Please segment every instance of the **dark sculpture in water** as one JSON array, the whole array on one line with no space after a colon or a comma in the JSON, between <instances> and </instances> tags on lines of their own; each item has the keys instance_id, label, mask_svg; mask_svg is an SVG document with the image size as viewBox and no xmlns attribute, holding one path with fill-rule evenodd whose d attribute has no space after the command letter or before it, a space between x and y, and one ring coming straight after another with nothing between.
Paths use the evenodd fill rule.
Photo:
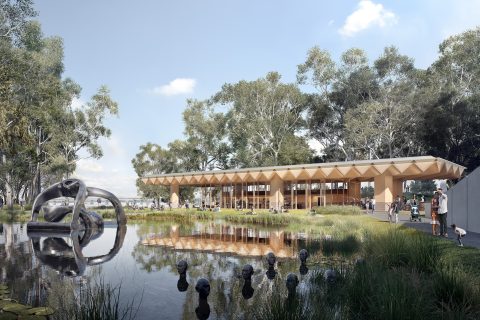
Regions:
<instances>
[{"instance_id":1,"label":"dark sculpture in water","mask_svg":"<svg viewBox=\"0 0 480 320\"><path fill-rule=\"evenodd\" d=\"M299 282L297 275L293 273L289 273L287 276L286 281L286 286L289 293L293 292L294 293Z\"/></svg>"},{"instance_id":2,"label":"dark sculpture in water","mask_svg":"<svg viewBox=\"0 0 480 320\"><path fill-rule=\"evenodd\" d=\"M116 213L117 225L126 225L126 218L121 204L117 197L111 193L105 190L86 186L83 181L76 179L68 179L51 186L38 195L33 204L31 221L27 225L27 230L44 231L61 231L68 232L76 230L99 229L103 228L103 220L97 213L86 210L85 203L86 198L92 196L107 199L112 203ZM48 200L64 197L74 198L74 202L73 206L66 205L62 206L50 207L44 206ZM60 222L70 213L72 213L72 221L68 224ZM42 209L46 222L37 222L38 216Z\"/></svg>"},{"instance_id":3,"label":"dark sculpture in water","mask_svg":"<svg viewBox=\"0 0 480 320\"><path fill-rule=\"evenodd\" d=\"M251 280L251 278L254 272L253 267L249 264L247 264L243 266L242 271L242 278L245 280Z\"/></svg>"},{"instance_id":4,"label":"dark sculpture in water","mask_svg":"<svg viewBox=\"0 0 480 320\"><path fill-rule=\"evenodd\" d=\"M306 261L309 256L309 254L307 250L305 249L301 249L299 253L299 258L301 262L301 264L306 264Z\"/></svg>"},{"instance_id":5,"label":"dark sculpture in water","mask_svg":"<svg viewBox=\"0 0 480 320\"><path fill-rule=\"evenodd\" d=\"M183 292L187 290L189 285L187 281L186 280L186 272L188 268L188 263L184 260L180 260L176 265L178 273L179 273L179 279L177 283L177 289L181 292Z\"/></svg>"},{"instance_id":6,"label":"dark sculpture in water","mask_svg":"<svg viewBox=\"0 0 480 320\"><path fill-rule=\"evenodd\" d=\"M248 300L249 299L253 296L254 290L251 283L251 279L254 272L253 267L249 264L247 264L243 266L242 271L242 276L244 280L244 285L242 289L242 294L244 298Z\"/></svg>"},{"instance_id":7,"label":"dark sculpture in water","mask_svg":"<svg viewBox=\"0 0 480 320\"><path fill-rule=\"evenodd\" d=\"M210 307L208 303L207 298L210 293L210 285L208 280L204 278L202 278L197 281L197 283L195 287L196 290L199 294L199 304L195 311L197 318L202 320L207 319L209 318L210 312Z\"/></svg>"},{"instance_id":8,"label":"dark sculpture in water","mask_svg":"<svg viewBox=\"0 0 480 320\"><path fill-rule=\"evenodd\" d=\"M274 253L270 252L266 255L266 261L269 266L269 267L273 267L274 266L276 261L276 257L275 257Z\"/></svg>"},{"instance_id":9,"label":"dark sculpture in water","mask_svg":"<svg viewBox=\"0 0 480 320\"><path fill-rule=\"evenodd\" d=\"M301 275L306 275L308 272L308 268L306 265L306 261L309 256L309 254L307 250L305 249L301 249L299 253L299 258L301 262L300 268L299 271Z\"/></svg>"},{"instance_id":10,"label":"dark sculpture in water","mask_svg":"<svg viewBox=\"0 0 480 320\"><path fill-rule=\"evenodd\" d=\"M185 274L188 268L188 264L185 260L182 260L178 261L176 266L179 274Z\"/></svg>"}]
</instances>

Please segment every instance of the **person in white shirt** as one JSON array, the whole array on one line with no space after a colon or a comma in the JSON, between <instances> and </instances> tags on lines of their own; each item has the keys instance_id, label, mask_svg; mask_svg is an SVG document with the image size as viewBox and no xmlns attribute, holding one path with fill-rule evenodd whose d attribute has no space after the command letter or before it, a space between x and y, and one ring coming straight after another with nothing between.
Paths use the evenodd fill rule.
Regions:
<instances>
[{"instance_id":1,"label":"person in white shirt","mask_svg":"<svg viewBox=\"0 0 480 320\"><path fill-rule=\"evenodd\" d=\"M437 188L439 204L438 213L438 218L440 225L440 236L448 237L447 228L447 215L448 199L447 195L443 192L442 188Z\"/></svg>"},{"instance_id":2,"label":"person in white shirt","mask_svg":"<svg viewBox=\"0 0 480 320\"><path fill-rule=\"evenodd\" d=\"M454 230L454 231L457 235L457 241L459 242L459 246L462 246L463 248L463 242L462 244L461 238L462 238L466 235L466 231L463 229L456 226L456 224L452 224L451 226Z\"/></svg>"}]
</instances>

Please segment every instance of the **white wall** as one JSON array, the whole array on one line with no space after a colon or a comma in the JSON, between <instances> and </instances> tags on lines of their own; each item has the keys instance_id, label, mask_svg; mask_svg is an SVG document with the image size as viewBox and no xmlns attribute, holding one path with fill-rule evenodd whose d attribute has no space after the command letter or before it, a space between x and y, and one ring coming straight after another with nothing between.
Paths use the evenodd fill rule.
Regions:
<instances>
[{"instance_id":1,"label":"white wall","mask_svg":"<svg viewBox=\"0 0 480 320\"><path fill-rule=\"evenodd\" d=\"M449 225L453 223L469 231L480 233L480 167L479 167L458 183L447 192L448 198L448 215L447 220Z\"/></svg>"}]
</instances>

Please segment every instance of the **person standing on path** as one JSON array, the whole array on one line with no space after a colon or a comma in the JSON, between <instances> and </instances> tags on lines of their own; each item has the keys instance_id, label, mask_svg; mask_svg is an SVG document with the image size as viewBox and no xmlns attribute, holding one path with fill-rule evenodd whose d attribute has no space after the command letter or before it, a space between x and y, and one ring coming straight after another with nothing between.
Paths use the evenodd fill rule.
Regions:
<instances>
[{"instance_id":1,"label":"person standing on path","mask_svg":"<svg viewBox=\"0 0 480 320\"><path fill-rule=\"evenodd\" d=\"M448 237L447 228L447 214L448 208L447 210L448 199L447 195L443 192L442 188L437 188L439 204L438 213L438 218L440 225L440 236Z\"/></svg>"},{"instance_id":2,"label":"person standing on path","mask_svg":"<svg viewBox=\"0 0 480 320\"><path fill-rule=\"evenodd\" d=\"M435 192L433 197L431 201L431 217L432 233L434 236L439 235L439 231L438 212L439 205L438 196L438 192Z\"/></svg>"}]
</instances>

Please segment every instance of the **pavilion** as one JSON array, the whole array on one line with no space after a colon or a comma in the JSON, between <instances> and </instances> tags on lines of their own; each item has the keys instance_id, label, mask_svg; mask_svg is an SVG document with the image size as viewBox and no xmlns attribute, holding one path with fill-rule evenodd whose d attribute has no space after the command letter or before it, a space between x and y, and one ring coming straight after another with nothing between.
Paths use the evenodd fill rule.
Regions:
<instances>
[{"instance_id":1,"label":"pavilion","mask_svg":"<svg viewBox=\"0 0 480 320\"><path fill-rule=\"evenodd\" d=\"M180 187L187 186L201 187L202 203L209 206L217 205L223 208L251 208L258 209L273 208L278 210L282 208L303 209L334 204L341 205L359 204L361 199L360 188L362 182L374 182L374 196L377 211L386 211L388 204L392 202L397 195L403 195L403 182L407 180L450 179L457 179L461 177L465 167L440 158L429 156L416 157L306 164L294 165L194 172L175 173L145 176L141 180L147 184L156 184L170 187L170 200L173 207L177 207L179 203L179 193Z\"/></svg>"}]
</instances>

